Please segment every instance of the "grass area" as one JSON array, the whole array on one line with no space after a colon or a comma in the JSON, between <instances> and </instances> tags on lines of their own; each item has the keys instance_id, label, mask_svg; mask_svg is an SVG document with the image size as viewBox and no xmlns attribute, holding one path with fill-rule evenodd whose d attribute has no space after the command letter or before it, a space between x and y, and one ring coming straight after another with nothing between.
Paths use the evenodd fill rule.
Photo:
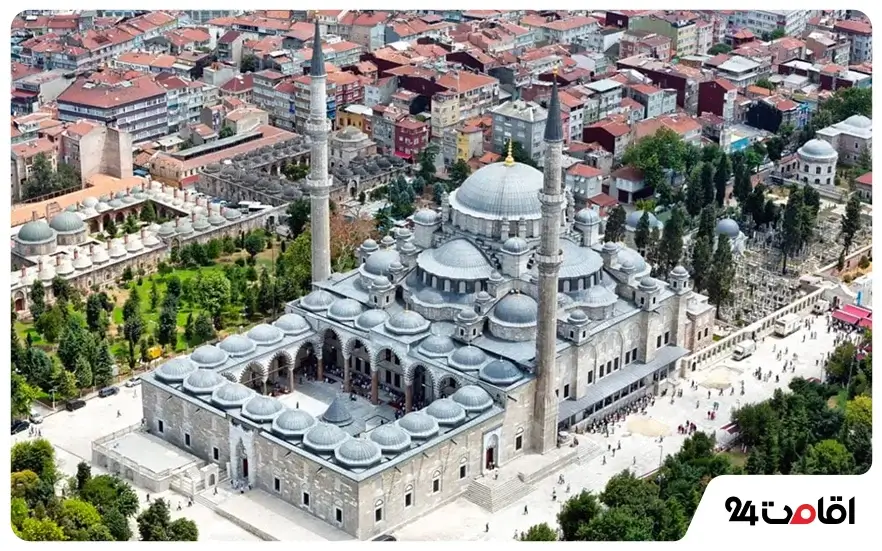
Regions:
<instances>
[{"instance_id":1,"label":"grass area","mask_svg":"<svg viewBox=\"0 0 882 551\"><path fill-rule=\"evenodd\" d=\"M736 450L729 450L731 451L722 452L721 455L726 456L734 467L743 467L746 463L749 455Z\"/></svg>"}]
</instances>

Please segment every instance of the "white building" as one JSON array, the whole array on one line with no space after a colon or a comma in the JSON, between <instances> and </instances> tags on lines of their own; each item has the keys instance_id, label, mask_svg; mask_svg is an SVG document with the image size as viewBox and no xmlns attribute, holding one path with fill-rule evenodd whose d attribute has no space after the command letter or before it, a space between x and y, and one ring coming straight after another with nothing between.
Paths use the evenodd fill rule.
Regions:
<instances>
[{"instance_id":1,"label":"white building","mask_svg":"<svg viewBox=\"0 0 882 551\"><path fill-rule=\"evenodd\" d=\"M838 155L836 151L828 142L813 138L797 150L799 164L797 172L799 180L804 183L809 183L831 185L835 185L835 172Z\"/></svg>"},{"instance_id":2,"label":"white building","mask_svg":"<svg viewBox=\"0 0 882 551\"><path fill-rule=\"evenodd\" d=\"M805 30L808 14L808 10L745 10L735 12L729 15L728 21L731 26L747 28L757 34L771 33L781 28L787 36L796 36Z\"/></svg>"},{"instance_id":3,"label":"white building","mask_svg":"<svg viewBox=\"0 0 882 551\"><path fill-rule=\"evenodd\" d=\"M872 121L867 117L860 115L853 115L844 121L837 123L816 132L816 137L829 143L837 152L843 164L848 165L857 164L863 151L872 151Z\"/></svg>"}]
</instances>

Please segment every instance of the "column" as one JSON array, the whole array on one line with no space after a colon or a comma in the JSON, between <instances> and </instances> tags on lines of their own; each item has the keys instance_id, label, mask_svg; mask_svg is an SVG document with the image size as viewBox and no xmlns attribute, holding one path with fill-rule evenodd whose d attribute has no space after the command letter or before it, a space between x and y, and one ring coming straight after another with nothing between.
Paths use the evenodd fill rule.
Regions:
<instances>
[{"instance_id":1,"label":"column","mask_svg":"<svg viewBox=\"0 0 882 551\"><path fill-rule=\"evenodd\" d=\"M262 393L263 395L267 395L267 381L265 380L261 382L262 388Z\"/></svg>"},{"instance_id":2,"label":"column","mask_svg":"<svg viewBox=\"0 0 882 551\"><path fill-rule=\"evenodd\" d=\"M405 413L411 413L413 406L413 382L407 381L405 385Z\"/></svg>"},{"instance_id":3,"label":"column","mask_svg":"<svg viewBox=\"0 0 882 551\"><path fill-rule=\"evenodd\" d=\"M343 386L344 392L349 393L351 392L351 370L352 356L344 358L344 379Z\"/></svg>"},{"instance_id":4,"label":"column","mask_svg":"<svg viewBox=\"0 0 882 551\"><path fill-rule=\"evenodd\" d=\"M371 402L374 406L379 404L378 390L379 392L379 374L378 370L372 370L371 375Z\"/></svg>"},{"instance_id":5,"label":"column","mask_svg":"<svg viewBox=\"0 0 882 551\"><path fill-rule=\"evenodd\" d=\"M323 360L321 356L317 356L317 377L318 381L322 382L324 378L323 375Z\"/></svg>"},{"instance_id":6,"label":"column","mask_svg":"<svg viewBox=\"0 0 882 551\"><path fill-rule=\"evenodd\" d=\"M293 392L294 388L294 367L292 364L289 369L288 379L289 381L288 387L290 392Z\"/></svg>"}]
</instances>

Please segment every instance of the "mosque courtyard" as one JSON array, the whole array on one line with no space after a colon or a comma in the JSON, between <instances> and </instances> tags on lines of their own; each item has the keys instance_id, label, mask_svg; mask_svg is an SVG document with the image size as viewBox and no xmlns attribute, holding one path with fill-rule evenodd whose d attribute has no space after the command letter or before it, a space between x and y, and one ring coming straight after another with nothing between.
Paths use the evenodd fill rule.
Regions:
<instances>
[{"instance_id":1,"label":"mosque courtyard","mask_svg":"<svg viewBox=\"0 0 882 551\"><path fill-rule=\"evenodd\" d=\"M566 484L570 484L572 494L584 489L600 492L610 477L626 468L643 477L657 469L664 456L676 452L686 437L677 433L677 426L691 421L699 430L715 434L720 441L728 434L722 428L730 424L730 412L742 404L761 401L771 396L776 388L785 388L793 377L823 377L822 357L834 348L835 333L827 333L826 318L810 316L811 330L803 329L783 339L767 335L753 355L738 363L729 358L689 374L678 384L684 395L671 401L671 390L643 413L632 414L616 425L609 438L599 434L582 434L578 440L601 450L592 460L567 466L561 471L567 483L560 486L555 475L532 483L533 491L504 509L492 513L461 497L412 523L391 531L397 539L406 541L511 540L516 532L543 521L555 526L555 516L566 498ZM164 497L172 503L172 518L182 515L193 519L200 528L200 541L256 541L263 539L308 540L344 540L348 536L272 497L256 491L243 494L221 489L218 495L202 495L188 508L184 497L172 491L150 497ZM91 461L91 441L139 423L142 416L140 388L122 387L118 396L89 399L87 406L73 413L62 410L48 416L38 427L55 448L60 469L67 475L75 474L78 461ZM285 402L319 414L339 391L339 385L308 383L300 390L283 397ZM394 417L394 413L360 398L350 405L354 416L365 418L366 425L379 422L379 418ZM788 349L790 357L798 351L795 373L781 373L782 361L775 358L779 349ZM525 468L516 461L500 468L500 478ZM759 381L751 374L759 367L774 374L767 382ZM716 401L719 407L715 421L706 417ZM802 339L811 331L818 331L818 339ZM14 441L29 438L26 432L13 436ZM272 533L267 533L261 526L273 525ZM144 489L135 488L144 501ZM225 517L238 516L238 524ZM552 501L552 491L556 491L558 500ZM183 503L183 511L177 511L177 503ZM622 447L613 454L607 447L615 448ZM738 392L743 380L745 393ZM694 380L698 388L689 388ZM250 525L248 531L239 525Z\"/></svg>"}]
</instances>

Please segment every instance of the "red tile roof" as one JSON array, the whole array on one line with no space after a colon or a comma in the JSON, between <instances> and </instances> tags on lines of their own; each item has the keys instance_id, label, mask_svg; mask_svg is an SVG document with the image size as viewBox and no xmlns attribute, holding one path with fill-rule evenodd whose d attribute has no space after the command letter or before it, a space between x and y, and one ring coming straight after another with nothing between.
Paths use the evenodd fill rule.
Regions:
<instances>
[{"instance_id":1,"label":"red tile roof","mask_svg":"<svg viewBox=\"0 0 882 551\"><path fill-rule=\"evenodd\" d=\"M98 84L86 78L80 78L58 96L58 101L72 103L79 105L101 108L109 108L139 102L153 97L165 95L166 90L151 78L147 77L123 81L128 84L109 85L102 83Z\"/></svg>"},{"instance_id":2,"label":"red tile roof","mask_svg":"<svg viewBox=\"0 0 882 551\"><path fill-rule=\"evenodd\" d=\"M858 177L855 181L856 183L865 185L870 186L872 185L872 172L868 172Z\"/></svg>"},{"instance_id":3,"label":"red tile roof","mask_svg":"<svg viewBox=\"0 0 882 551\"><path fill-rule=\"evenodd\" d=\"M836 22L834 25L834 29L838 31L843 31L850 33L870 36L872 33L872 27L869 22L858 20L842 20Z\"/></svg>"},{"instance_id":4,"label":"red tile roof","mask_svg":"<svg viewBox=\"0 0 882 551\"><path fill-rule=\"evenodd\" d=\"M602 171L594 167L581 163L577 163L567 169L567 173L576 176L584 178L590 178L597 177L602 175Z\"/></svg>"}]
</instances>

